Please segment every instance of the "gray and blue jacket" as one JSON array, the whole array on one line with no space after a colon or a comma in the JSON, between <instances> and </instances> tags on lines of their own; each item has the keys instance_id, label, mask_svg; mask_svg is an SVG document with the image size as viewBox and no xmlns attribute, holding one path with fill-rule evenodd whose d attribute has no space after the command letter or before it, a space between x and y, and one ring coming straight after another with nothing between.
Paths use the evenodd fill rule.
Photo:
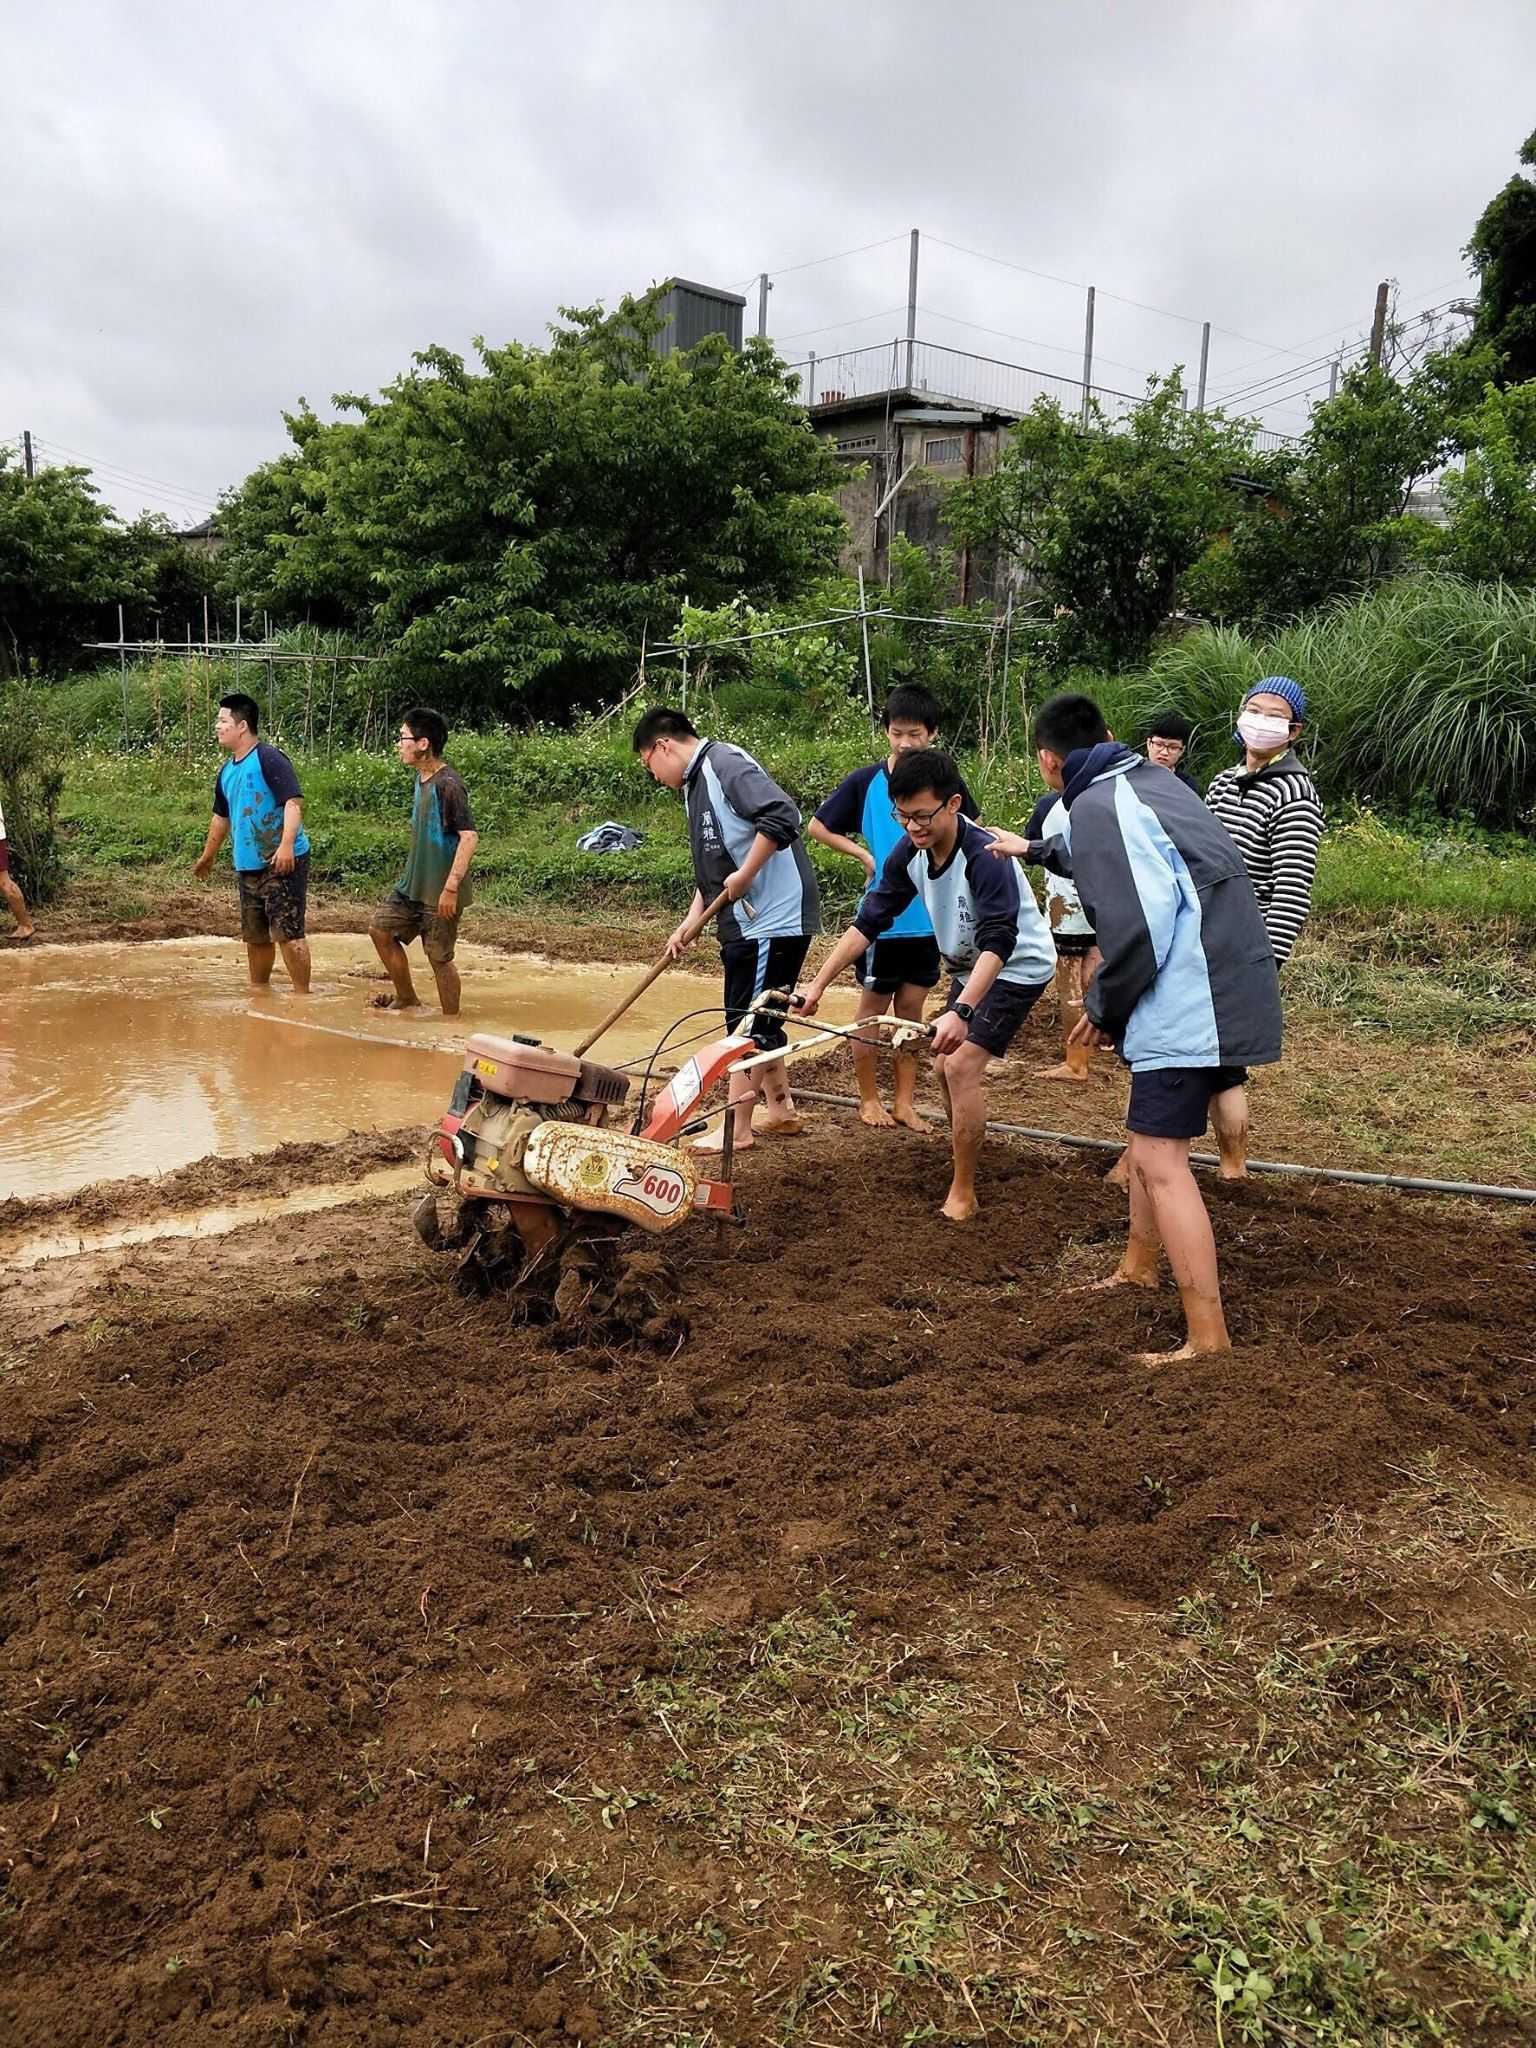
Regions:
<instances>
[{"instance_id":1,"label":"gray and blue jacket","mask_svg":"<svg viewBox=\"0 0 1536 2048\"><path fill-rule=\"evenodd\" d=\"M801 811L750 754L729 743L704 740L693 753L683 786L691 850L697 885L706 903L712 901L748 854L759 831L779 847L760 870L745 895L756 916L741 916L735 903L725 906L715 920L720 945L785 936L813 935L820 930L819 894L801 836Z\"/></svg>"},{"instance_id":2,"label":"gray and blue jacket","mask_svg":"<svg viewBox=\"0 0 1536 2048\"><path fill-rule=\"evenodd\" d=\"M1069 754L1064 765L1065 853L1104 960L1086 991L1086 1013L1115 1043L1132 1070L1268 1064L1281 1057L1282 1011L1274 952L1251 884L1234 842L1201 800L1176 777L1113 741Z\"/></svg>"},{"instance_id":3,"label":"gray and blue jacket","mask_svg":"<svg viewBox=\"0 0 1536 2048\"><path fill-rule=\"evenodd\" d=\"M992 952L1003 961L999 980L1033 988L1052 980L1057 960L1047 923L1017 860L991 855L992 833L961 816L955 847L942 867L934 868L930 851L915 847L905 832L867 892L852 922L871 944L889 931L907 908L919 900L928 914L945 965L953 975L967 977L982 952Z\"/></svg>"}]
</instances>

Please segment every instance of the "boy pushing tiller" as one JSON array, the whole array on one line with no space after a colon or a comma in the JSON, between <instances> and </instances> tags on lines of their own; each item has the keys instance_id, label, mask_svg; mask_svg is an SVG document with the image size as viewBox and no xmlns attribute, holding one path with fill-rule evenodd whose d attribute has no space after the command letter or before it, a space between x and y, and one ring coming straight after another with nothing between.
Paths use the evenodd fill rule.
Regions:
<instances>
[{"instance_id":1,"label":"boy pushing tiller","mask_svg":"<svg viewBox=\"0 0 1536 2048\"><path fill-rule=\"evenodd\" d=\"M952 978L947 1008L934 1027L931 1045L951 1124L954 1173L942 1213L952 1222L967 1222L976 1215L975 1172L986 1116L984 1082L991 1059L1002 1057L1055 971L1055 954L1046 922L1016 860L993 860L993 833L961 815L963 784L953 759L937 749L902 753L888 777L893 815L903 831L851 926L799 997L802 1014L812 1014L832 981L883 936L910 905L921 900Z\"/></svg>"},{"instance_id":2,"label":"boy pushing tiller","mask_svg":"<svg viewBox=\"0 0 1536 2048\"><path fill-rule=\"evenodd\" d=\"M811 838L860 862L873 886L895 847L910 844L892 812L889 777L904 754L937 747L941 710L933 694L920 686L898 686L888 695L882 716L888 743L887 759L853 771L819 807L807 830ZM862 1024L891 1011L902 1020L920 1021L927 995L939 982L941 961L931 921L920 899L915 898L853 965L860 992L855 1022ZM918 1061L912 1054L893 1054L893 1110L886 1110L879 1093L877 1047L855 1039L853 1051L861 1120L880 1129L899 1124L916 1131L926 1127L914 1104ZM962 781L959 815L974 820L978 808Z\"/></svg>"},{"instance_id":3,"label":"boy pushing tiller","mask_svg":"<svg viewBox=\"0 0 1536 2048\"><path fill-rule=\"evenodd\" d=\"M1085 1015L1072 1035L1084 1046L1115 1046L1133 1074L1128 1115L1131 1204L1129 1241L1116 1273L1102 1286L1158 1287L1161 1254L1165 1249L1183 1300L1188 1339L1174 1359L1230 1350L1222 1306L1212 1226L1189 1164L1188 1142L1203 1133L1214 1106L1246 1082L1248 1066L1278 1061L1283 1033L1278 977L1257 901L1237 849L1197 795L1178 779L1111 739L1100 708L1088 697L1064 693L1040 707L1034 734L1042 774L1062 794L1073 873L1103 959L1085 993ZM1017 850L1022 843L1002 833L993 854Z\"/></svg>"}]
</instances>

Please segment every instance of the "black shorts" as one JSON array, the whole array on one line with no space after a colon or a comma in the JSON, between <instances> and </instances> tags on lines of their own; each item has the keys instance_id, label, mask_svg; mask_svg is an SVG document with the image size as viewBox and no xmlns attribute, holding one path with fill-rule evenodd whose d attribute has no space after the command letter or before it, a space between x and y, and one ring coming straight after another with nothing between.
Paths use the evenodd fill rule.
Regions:
<instances>
[{"instance_id":1,"label":"black shorts","mask_svg":"<svg viewBox=\"0 0 1536 2048\"><path fill-rule=\"evenodd\" d=\"M1005 1056L1015 1036L1035 1004L1051 984L1025 985L997 980L978 1006L968 1026L968 1039L994 1057ZM951 1010L962 995L964 984L959 978L952 980L945 1011Z\"/></svg>"},{"instance_id":2,"label":"black shorts","mask_svg":"<svg viewBox=\"0 0 1536 2048\"><path fill-rule=\"evenodd\" d=\"M1078 934L1053 932L1053 941L1058 958L1085 958L1096 946L1095 934Z\"/></svg>"},{"instance_id":3,"label":"black shorts","mask_svg":"<svg viewBox=\"0 0 1536 2048\"><path fill-rule=\"evenodd\" d=\"M1215 1095L1246 1085L1248 1074L1246 1067L1169 1068L1133 1073L1125 1128L1132 1133L1157 1138L1188 1140L1200 1137L1207 1129L1210 1102Z\"/></svg>"},{"instance_id":4,"label":"black shorts","mask_svg":"<svg viewBox=\"0 0 1536 2048\"><path fill-rule=\"evenodd\" d=\"M891 997L906 985L926 990L936 987L940 978L941 962L937 941L933 936L898 936L878 939L872 943L850 971L861 990Z\"/></svg>"},{"instance_id":5,"label":"black shorts","mask_svg":"<svg viewBox=\"0 0 1536 2048\"><path fill-rule=\"evenodd\" d=\"M724 978L724 1001L728 1027L734 1034L753 1002L767 992L794 989L810 946L810 935L795 935L756 940L740 940L721 943ZM763 1051L783 1047L788 1040L782 1022L760 1012L751 1021L750 1034Z\"/></svg>"},{"instance_id":6,"label":"black shorts","mask_svg":"<svg viewBox=\"0 0 1536 2048\"><path fill-rule=\"evenodd\" d=\"M238 871L241 939L248 945L297 942L305 937L309 855L298 856L291 874L279 875L269 865L255 871Z\"/></svg>"}]
</instances>

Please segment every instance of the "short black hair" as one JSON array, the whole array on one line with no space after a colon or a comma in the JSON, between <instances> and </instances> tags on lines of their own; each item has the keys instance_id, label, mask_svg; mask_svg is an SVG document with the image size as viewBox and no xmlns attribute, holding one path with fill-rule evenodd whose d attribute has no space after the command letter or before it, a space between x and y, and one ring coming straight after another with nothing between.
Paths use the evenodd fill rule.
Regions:
<instances>
[{"instance_id":1,"label":"short black hair","mask_svg":"<svg viewBox=\"0 0 1536 2048\"><path fill-rule=\"evenodd\" d=\"M697 730L683 711L671 708L659 707L646 712L636 725L633 736L633 748L636 753L643 752L663 738L698 738Z\"/></svg>"},{"instance_id":2,"label":"short black hair","mask_svg":"<svg viewBox=\"0 0 1536 2048\"><path fill-rule=\"evenodd\" d=\"M415 739L427 741L433 756L442 757L448 736L448 726L441 714L427 706L416 705L403 712L401 721Z\"/></svg>"},{"instance_id":3,"label":"short black hair","mask_svg":"<svg viewBox=\"0 0 1536 2048\"><path fill-rule=\"evenodd\" d=\"M1194 728L1191 720L1183 714L1171 708L1159 712L1147 721L1145 730L1147 739L1156 737L1179 741L1187 745Z\"/></svg>"},{"instance_id":4,"label":"short black hair","mask_svg":"<svg viewBox=\"0 0 1536 2048\"><path fill-rule=\"evenodd\" d=\"M1064 758L1072 752L1104 742L1109 736L1107 724L1099 705L1089 696L1080 693L1064 692L1051 697L1036 712L1034 722L1034 742L1036 747L1045 749Z\"/></svg>"},{"instance_id":5,"label":"short black hair","mask_svg":"<svg viewBox=\"0 0 1536 2048\"><path fill-rule=\"evenodd\" d=\"M887 696L881 716L882 727L889 728L894 721L918 723L931 733L938 732L942 721L941 706L933 693L921 685L907 684L894 687Z\"/></svg>"},{"instance_id":6,"label":"short black hair","mask_svg":"<svg viewBox=\"0 0 1536 2048\"><path fill-rule=\"evenodd\" d=\"M911 797L929 789L942 803L961 792L963 785L959 770L954 760L947 752L937 749L916 749L900 755L888 778L889 793L893 801Z\"/></svg>"},{"instance_id":7,"label":"short black hair","mask_svg":"<svg viewBox=\"0 0 1536 2048\"><path fill-rule=\"evenodd\" d=\"M256 700L244 693L234 693L220 697L219 708L229 710L234 718L244 722L253 734L259 732L260 711Z\"/></svg>"}]
</instances>

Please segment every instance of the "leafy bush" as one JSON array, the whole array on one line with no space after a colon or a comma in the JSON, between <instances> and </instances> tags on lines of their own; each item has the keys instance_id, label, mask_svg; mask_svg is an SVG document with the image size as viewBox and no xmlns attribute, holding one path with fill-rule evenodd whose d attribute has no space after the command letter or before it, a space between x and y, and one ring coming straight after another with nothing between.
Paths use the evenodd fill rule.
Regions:
<instances>
[{"instance_id":1,"label":"leafy bush","mask_svg":"<svg viewBox=\"0 0 1536 2048\"><path fill-rule=\"evenodd\" d=\"M7 840L18 884L32 904L46 904L57 892L63 877L63 852L58 826L58 812L64 785L65 748L44 718L39 692L15 685L0 691L0 808L4 809Z\"/></svg>"},{"instance_id":2,"label":"leafy bush","mask_svg":"<svg viewBox=\"0 0 1536 2048\"><path fill-rule=\"evenodd\" d=\"M1504 585L1470 585L1445 576L1426 576L1388 585L1357 601L1337 603L1257 642L1230 628L1202 630L1169 649L1145 672L1108 692L1135 740L1147 715L1169 704L1182 710L1198 724L1193 759L1205 776L1236 758L1230 734L1243 691L1263 676L1277 673L1295 676L1309 692L1309 730L1303 746L1324 793L1337 801L1359 796L1395 806L1469 817L1489 826L1513 826L1536 813L1536 595Z\"/></svg>"}]
</instances>

